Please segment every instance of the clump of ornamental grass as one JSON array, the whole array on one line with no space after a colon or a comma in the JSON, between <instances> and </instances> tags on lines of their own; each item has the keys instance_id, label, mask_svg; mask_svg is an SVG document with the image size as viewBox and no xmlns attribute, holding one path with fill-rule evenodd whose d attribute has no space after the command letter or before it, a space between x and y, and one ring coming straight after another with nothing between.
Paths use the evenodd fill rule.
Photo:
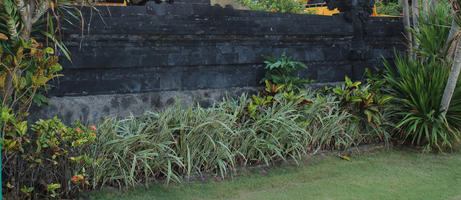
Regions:
<instances>
[{"instance_id":1,"label":"clump of ornamental grass","mask_svg":"<svg viewBox=\"0 0 461 200\"><path fill-rule=\"evenodd\" d=\"M91 171L93 177L93 187L107 185L119 187L132 186L139 184L146 184L155 180L162 180L180 182L182 178L207 173L223 178L229 175L237 167L243 167L251 165L268 165L289 159L297 162L304 155L322 150L342 149L357 145L372 138L381 138L377 135L366 135L362 134L355 122L349 119L351 115L339 106L333 97L327 96L322 98L315 96L311 90L287 98L286 94L276 94L269 103L258 105L251 111L255 113L250 116L249 111L250 98L245 94L236 99L227 98L209 108L203 108L197 105L184 108L179 101L173 106L161 112L148 112L138 117L132 116L120 121L108 120L101 124L98 129L99 142L92 147L91 154L101 161Z\"/></svg>"}]
</instances>

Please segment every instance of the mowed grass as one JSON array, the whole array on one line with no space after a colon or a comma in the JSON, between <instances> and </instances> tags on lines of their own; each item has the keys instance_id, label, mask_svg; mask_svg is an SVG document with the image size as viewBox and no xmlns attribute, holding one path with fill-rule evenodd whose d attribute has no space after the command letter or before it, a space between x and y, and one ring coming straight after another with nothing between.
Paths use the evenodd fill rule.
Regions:
<instances>
[{"instance_id":1,"label":"mowed grass","mask_svg":"<svg viewBox=\"0 0 461 200\"><path fill-rule=\"evenodd\" d=\"M277 167L251 169L234 178L228 178L218 183L209 178L205 184L199 181L189 183L164 185L160 184L151 185L148 190L142 187L125 191L111 189L90 193L90 199L117 199L130 200L153 199L258 199L307 199L343 200L354 199L364 199L401 200L405 199L438 200L454 200L461 199L461 152L445 154L423 154L415 150L394 149L389 151L379 150L372 152L362 152L360 156L356 155L351 156L352 161L347 161L335 156L315 156L304 160L299 166L287 164ZM267 174L260 173L263 169L267 170Z\"/></svg>"}]
</instances>

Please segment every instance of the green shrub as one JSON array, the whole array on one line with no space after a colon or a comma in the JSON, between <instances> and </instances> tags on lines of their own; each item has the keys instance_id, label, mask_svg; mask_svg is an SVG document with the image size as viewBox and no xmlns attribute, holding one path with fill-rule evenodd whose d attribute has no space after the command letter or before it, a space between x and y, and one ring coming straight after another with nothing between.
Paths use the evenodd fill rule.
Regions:
<instances>
[{"instance_id":1,"label":"green shrub","mask_svg":"<svg viewBox=\"0 0 461 200\"><path fill-rule=\"evenodd\" d=\"M76 191L66 183L70 180L63 177L68 175L71 166L64 160L68 159L67 152L74 156L78 152L65 145L73 138L63 138L68 128L57 120L36 122L36 125L29 127L28 122L23 120L28 116L28 109L34 104L39 106L49 100L42 94L50 88L48 82L52 79L59 76L58 72L63 70L52 48L43 48L41 43L37 42L33 39L27 40L20 40L0 41L0 60L1 128L2 164L2 171L4 175L2 181L2 188L8 198L28 198L67 197ZM50 155L51 151L57 154ZM56 132L60 133L61 135L56 135Z\"/></svg>"},{"instance_id":2,"label":"green shrub","mask_svg":"<svg viewBox=\"0 0 461 200\"><path fill-rule=\"evenodd\" d=\"M292 61L292 57L287 56L284 52L279 58L275 58L267 56L263 56L266 58L265 64L266 64L265 68L266 72L264 77L261 81L261 83L266 82L266 87L270 87L267 85L271 83L278 87L284 87L284 90L296 90L305 89L305 84L313 82L312 80L308 79L299 78L299 69L302 68L307 69L306 65L300 62ZM295 77L294 73L298 73Z\"/></svg>"},{"instance_id":3,"label":"green shrub","mask_svg":"<svg viewBox=\"0 0 461 200\"><path fill-rule=\"evenodd\" d=\"M392 15L399 16L402 12L401 2L399 1L391 1L381 0L377 0L375 3L375 4L377 11L378 14Z\"/></svg>"},{"instance_id":4,"label":"green shrub","mask_svg":"<svg viewBox=\"0 0 461 200\"><path fill-rule=\"evenodd\" d=\"M42 44L32 39L30 41L18 40L12 42L0 41L0 91L1 97L0 102L3 108L11 108L16 116L16 120L20 121L28 115L28 110L32 104L40 105L47 102L47 98L42 94L50 88L47 83L54 78L62 75L57 73L63 69L58 62L58 58L54 53L53 48L42 48Z\"/></svg>"},{"instance_id":5,"label":"green shrub","mask_svg":"<svg viewBox=\"0 0 461 200\"><path fill-rule=\"evenodd\" d=\"M1 130L2 162L2 184L3 196L7 199L54 199L71 198L77 191L86 189L87 183L85 172L85 166L94 162L84 154L84 148L94 140L95 136L85 127L76 123L73 128L67 127L56 118L45 121L41 120L30 126L25 120L28 115L29 108L33 105L39 106L48 101L44 94L51 87L47 83L54 78L58 77L62 68L58 61L58 56L54 54L54 49L36 41L35 39L46 40L46 44L61 49L61 53L70 60L69 54L60 37L55 36L60 33L60 20L63 15L71 16L78 20L80 12L76 4L71 5L65 2L35 1L23 1L1 0L0 5L0 75ZM86 1L81 1L81 6L88 5Z\"/></svg>"},{"instance_id":6,"label":"green shrub","mask_svg":"<svg viewBox=\"0 0 461 200\"><path fill-rule=\"evenodd\" d=\"M378 137L377 141L388 141L390 137L389 130L391 126L390 122L388 120L387 103L392 97L388 95L384 95L380 93L378 87L372 84L376 84L379 82L373 82L372 79L369 79L370 82L364 85L359 81L354 82L346 76L345 79L345 83L334 88L325 88L326 92L332 92L335 98L339 103L339 108L350 114L350 120L355 123L355 125L360 127L356 130L364 133L361 133L368 136L365 138L373 138L373 136ZM368 142L372 142L375 140L367 141Z\"/></svg>"},{"instance_id":7,"label":"green shrub","mask_svg":"<svg viewBox=\"0 0 461 200\"><path fill-rule=\"evenodd\" d=\"M386 70L384 77L387 87L387 93L394 97L391 103L392 117L396 125L397 131L396 137L404 142L420 146L424 146L427 151L435 149L441 151L452 147L453 143L459 141L460 130L461 126L461 106L460 102L461 94L461 89L458 84L451 102L447 115L443 116L440 105L441 100L449 73L449 67L451 63L447 62L447 51L448 47L447 38L449 33L451 22L451 10L447 2L440 1L435 13L431 11L426 15L422 14L418 19L418 30L410 30L416 39L416 45L414 47L415 56L401 56L396 53L394 63L385 62Z\"/></svg>"},{"instance_id":8,"label":"green shrub","mask_svg":"<svg viewBox=\"0 0 461 200\"><path fill-rule=\"evenodd\" d=\"M415 59L403 56L395 55L395 70L391 64L386 62L387 73L384 77L389 85L389 94L393 96L392 107L394 119L399 130L398 133L399 138L412 144L425 146L427 151L436 148L441 151L452 146L454 142L459 141L461 113L461 88L459 82L454 95L446 117L442 115L440 104L444 89L449 73L448 67L442 62L435 60L430 60L424 63L419 59Z\"/></svg>"},{"instance_id":9,"label":"green shrub","mask_svg":"<svg viewBox=\"0 0 461 200\"><path fill-rule=\"evenodd\" d=\"M418 30L410 30L414 37L416 42L418 45L414 48L415 52L419 55L419 59L428 60L433 59L437 59L443 62L447 55L448 46L447 45L447 40L449 33L451 25L453 13L451 6L448 2L444 1L440 1L435 12L431 10L427 13L421 12L421 14L418 18Z\"/></svg>"},{"instance_id":10,"label":"green shrub","mask_svg":"<svg viewBox=\"0 0 461 200\"><path fill-rule=\"evenodd\" d=\"M96 134L92 132L95 127L89 128L77 123L72 127L67 127L56 117L49 120L39 120L29 127L26 120L17 124L13 115L10 109L2 108L2 122L9 124L15 128L6 132L4 138L13 142L7 142L2 138L2 188L5 198L18 199L22 199L31 198L35 199L58 198L67 198L74 197L77 192L88 188L88 178L85 173L86 169L90 167L97 162L85 154L85 148L96 141Z\"/></svg>"},{"instance_id":11,"label":"green shrub","mask_svg":"<svg viewBox=\"0 0 461 200\"><path fill-rule=\"evenodd\" d=\"M239 0L241 4L242 4L253 10L258 10L275 12L290 13L305 13L304 7L304 3L302 2L293 1L289 0Z\"/></svg>"}]
</instances>

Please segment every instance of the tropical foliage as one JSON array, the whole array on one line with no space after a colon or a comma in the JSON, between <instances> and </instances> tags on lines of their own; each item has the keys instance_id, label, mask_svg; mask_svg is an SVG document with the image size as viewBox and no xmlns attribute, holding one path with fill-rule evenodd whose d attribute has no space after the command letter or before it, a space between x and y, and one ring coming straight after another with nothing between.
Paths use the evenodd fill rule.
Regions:
<instances>
[{"instance_id":1,"label":"tropical foliage","mask_svg":"<svg viewBox=\"0 0 461 200\"><path fill-rule=\"evenodd\" d=\"M276 86L285 88L287 90L297 90L304 89L307 83L313 82L311 79L300 78L300 69L307 69L307 66L301 62L293 61L291 57L287 56L285 52L278 58L275 58L267 56L263 56L266 58L265 64L266 64L265 68L266 72L264 77L260 82L266 82L266 87L268 87L267 84L272 83Z\"/></svg>"},{"instance_id":2,"label":"tropical foliage","mask_svg":"<svg viewBox=\"0 0 461 200\"><path fill-rule=\"evenodd\" d=\"M24 40L17 40L11 43L6 41L0 42L2 46L0 50L0 78L1 104L3 108L13 109L17 115L17 120L21 120L26 117L30 106L34 103L39 106L48 100L41 93L51 88L47 83L52 79L61 75L57 73L63 69L58 62L58 57L54 55L54 51L51 47L46 48L40 47L43 45L32 39L28 41Z\"/></svg>"},{"instance_id":3,"label":"tropical foliage","mask_svg":"<svg viewBox=\"0 0 461 200\"><path fill-rule=\"evenodd\" d=\"M401 2L398 0L376 0L375 3L376 9L378 14L382 14L398 16L400 15L402 11Z\"/></svg>"},{"instance_id":4,"label":"tropical foliage","mask_svg":"<svg viewBox=\"0 0 461 200\"><path fill-rule=\"evenodd\" d=\"M408 56L396 55L394 63L386 62L386 69L381 76L372 75L371 71L367 71L368 77L365 83L345 78L345 83L334 88L326 88L321 92L305 88L312 80L300 78L300 69L308 69L303 63L295 61L284 53L278 58L266 57L265 67L266 73L261 83L266 84L263 91L250 97L245 94L236 99L227 98L209 108L193 105L186 108L179 102L163 111L150 111L138 116L131 116L122 120L108 119L95 126L86 126L78 122L68 127L57 118L29 123L26 119L30 106L48 102L44 94L50 87L49 81L58 76L63 67L58 64L56 49L66 51L55 35L59 33L58 19L63 12L57 8L71 8L77 4L69 2L39 0L30 2L2 0L0 4L1 47L0 56L0 71L2 143L2 190L7 198L19 199L76 198L79 192L108 186L124 188L159 180L179 182L183 180L208 174L222 178L232 176L236 168L254 165L268 165L287 160L299 161L302 156L325 150L339 150L362 144L381 142L388 144L392 136L402 142L442 151L460 141L461 119L461 81L457 82L457 88L448 110L443 110L440 105L444 88L449 76L451 61L448 56L450 44L447 40L449 34L450 10L440 6L437 12L419 16L417 27L411 30L413 48ZM301 12L297 1L263 0L245 0L244 3L256 9L285 12ZM25 2L36 9L30 13L24 12ZM38 29L41 36L32 35ZM35 28L45 27L46 31Z\"/></svg>"},{"instance_id":5,"label":"tropical foliage","mask_svg":"<svg viewBox=\"0 0 461 200\"><path fill-rule=\"evenodd\" d=\"M351 114L351 120L356 122L360 126L360 130L365 130L363 134L372 134L382 136L386 138L380 138L381 141L389 141L390 137L389 131L391 126L391 124L388 118L388 107L387 103L392 99L393 96L381 94L379 91L373 90L371 84L366 84L362 85L362 82L358 81L354 82L346 76L344 85L339 85L334 88L325 87L326 91L332 91L336 99L339 103L340 108Z\"/></svg>"},{"instance_id":6,"label":"tropical foliage","mask_svg":"<svg viewBox=\"0 0 461 200\"><path fill-rule=\"evenodd\" d=\"M403 141L407 141L412 144L425 146L427 150L434 148L442 150L452 146L453 142L459 141L460 127L460 117L461 107L460 100L461 88L457 87L453 101L445 118L441 109L440 104L446 82L449 72L447 67L440 62L434 60L421 64L421 60L397 55L396 54L395 63L396 70L393 69L391 64L386 64L388 72L384 77L389 84L389 94L393 96L392 109L394 112L396 127L399 129L398 134Z\"/></svg>"},{"instance_id":7,"label":"tropical foliage","mask_svg":"<svg viewBox=\"0 0 461 200\"><path fill-rule=\"evenodd\" d=\"M275 12L281 12L286 13L284 12L293 13L303 13L305 12L304 7L305 9L304 3L295 1L296 0L237 0L241 3L246 6L253 10L261 10Z\"/></svg>"},{"instance_id":8,"label":"tropical foliage","mask_svg":"<svg viewBox=\"0 0 461 200\"><path fill-rule=\"evenodd\" d=\"M396 53L394 63L385 62L386 68L386 72L384 76L388 94L394 96L391 102L393 114L392 118L396 124L397 132L396 136L404 142L416 145L424 146L426 150L430 150L434 149L442 151L452 147L453 143L459 142L460 130L460 115L461 109L460 98L461 90L459 81L446 116L441 106L441 102L445 86L450 72L449 67L451 63L447 56L450 42L447 41L451 19L449 12L446 7L440 5L435 13L431 12L419 17L418 29L412 29L411 32L416 42L413 49L413 54L407 56L403 56Z\"/></svg>"},{"instance_id":9,"label":"tropical foliage","mask_svg":"<svg viewBox=\"0 0 461 200\"><path fill-rule=\"evenodd\" d=\"M95 136L87 131L75 131L83 130L84 126L77 124L70 128L61 123L57 118L45 121L41 120L32 125L25 121L31 106L47 103L46 91L50 89L50 81L59 76L62 68L58 61L58 52L62 53L70 59L67 50L60 40L60 22L64 15L79 19L79 6L84 5L87 1L72 1L60 0L56 1L44 0L31 1L19 0L0 0L0 82L2 169L2 188L5 198L26 199L71 198L76 192L86 188L85 168L83 166L93 162L83 154L84 147L95 140ZM76 178L71 179L73 174Z\"/></svg>"},{"instance_id":10,"label":"tropical foliage","mask_svg":"<svg viewBox=\"0 0 461 200\"><path fill-rule=\"evenodd\" d=\"M97 162L85 153L87 147L96 141L95 127L86 127L76 122L72 127L65 126L59 119L55 118L48 120L40 120L29 126L27 121L18 122L10 109L2 108L2 123L9 127L3 136L2 142L2 185L3 197L9 199L25 199L68 198L75 197L76 192L84 190L88 187L88 179L85 173L86 168L90 168Z\"/></svg>"},{"instance_id":11,"label":"tropical foliage","mask_svg":"<svg viewBox=\"0 0 461 200\"><path fill-rule=\"evenodd\" d=\"M429 10L426 14L426 12L421 12L418 18L418 29L411 29L410 31L417 45L413 49L420 59L430 60L431 59L445 59L448 54L449 43L447 40L450 30L451 22L453 18L453 12L448 2L442 1L438 4L436 11Z\"/></svg>"},{"instance_id":12,"label":"tropical foliage","mask_svg":"<svg viewBox=\"0 0 461 200\"><path fill-rule=\"evenodd\" d=\"M339 103L329 96L322 98L315 97L313 91L297 95L298 100L287 100L281 92L274 96L272 101L267 101L261 104L252 117L248 115L248 105L251 100L245 94L236 100L228 99L208 109L194 106L184 109L179 102L174 106L169 108L162 112L147 112L143 115L136 117L132 116L122 121L107 120L98 127L97 134L99 138L99 143L93 147L91 156L103 161L93 168L94 186L100 185L98 181L102 180L101 184L119 187L147 183L154 178L166 178L167 182L171 180L180 181L182 177L201 176L205 173L210 173L216 176L225 177L232 174L233 169L237 167L261 164L267 165L288 159L299 160L303 155L329 149L342 149L360 144L365 141L376 141L384 137L376 133L372 135L362 135L360 129L350 117L351 115L339 108ZM306 101L310 103L301 103Z\"/></svg>"}]
</instances>

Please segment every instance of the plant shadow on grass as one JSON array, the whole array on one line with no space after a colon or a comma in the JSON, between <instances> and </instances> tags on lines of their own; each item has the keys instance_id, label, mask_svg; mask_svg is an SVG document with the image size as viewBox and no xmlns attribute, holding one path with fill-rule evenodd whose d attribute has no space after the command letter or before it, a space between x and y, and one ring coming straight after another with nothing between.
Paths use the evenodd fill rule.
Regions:
<instances>
[{"instance_id":1,"label":"plant shadow on grass","mask_svg":"<svg viewBox=\"0 0 461 200\"><path fill-rule=\"evenodd\" d=\"M214 178L208 177L205 183L199 180L178 184L151 184L149 188L139 187L129 190L106 189L88 194L90 199L127 199L131 200L144 199L456 199L461 196L461 152L459 148L453 153L424 154L414 149L397 147L391 150L380 150L353 152L349 153L351 161L339 158L338 153L332 153L308 157L302 160L299 166L289 163L278 166L239 170L234 178L226 178L218 183ZM262 173L264 169L268 173Z\"/></svg>"}]
</instances>

